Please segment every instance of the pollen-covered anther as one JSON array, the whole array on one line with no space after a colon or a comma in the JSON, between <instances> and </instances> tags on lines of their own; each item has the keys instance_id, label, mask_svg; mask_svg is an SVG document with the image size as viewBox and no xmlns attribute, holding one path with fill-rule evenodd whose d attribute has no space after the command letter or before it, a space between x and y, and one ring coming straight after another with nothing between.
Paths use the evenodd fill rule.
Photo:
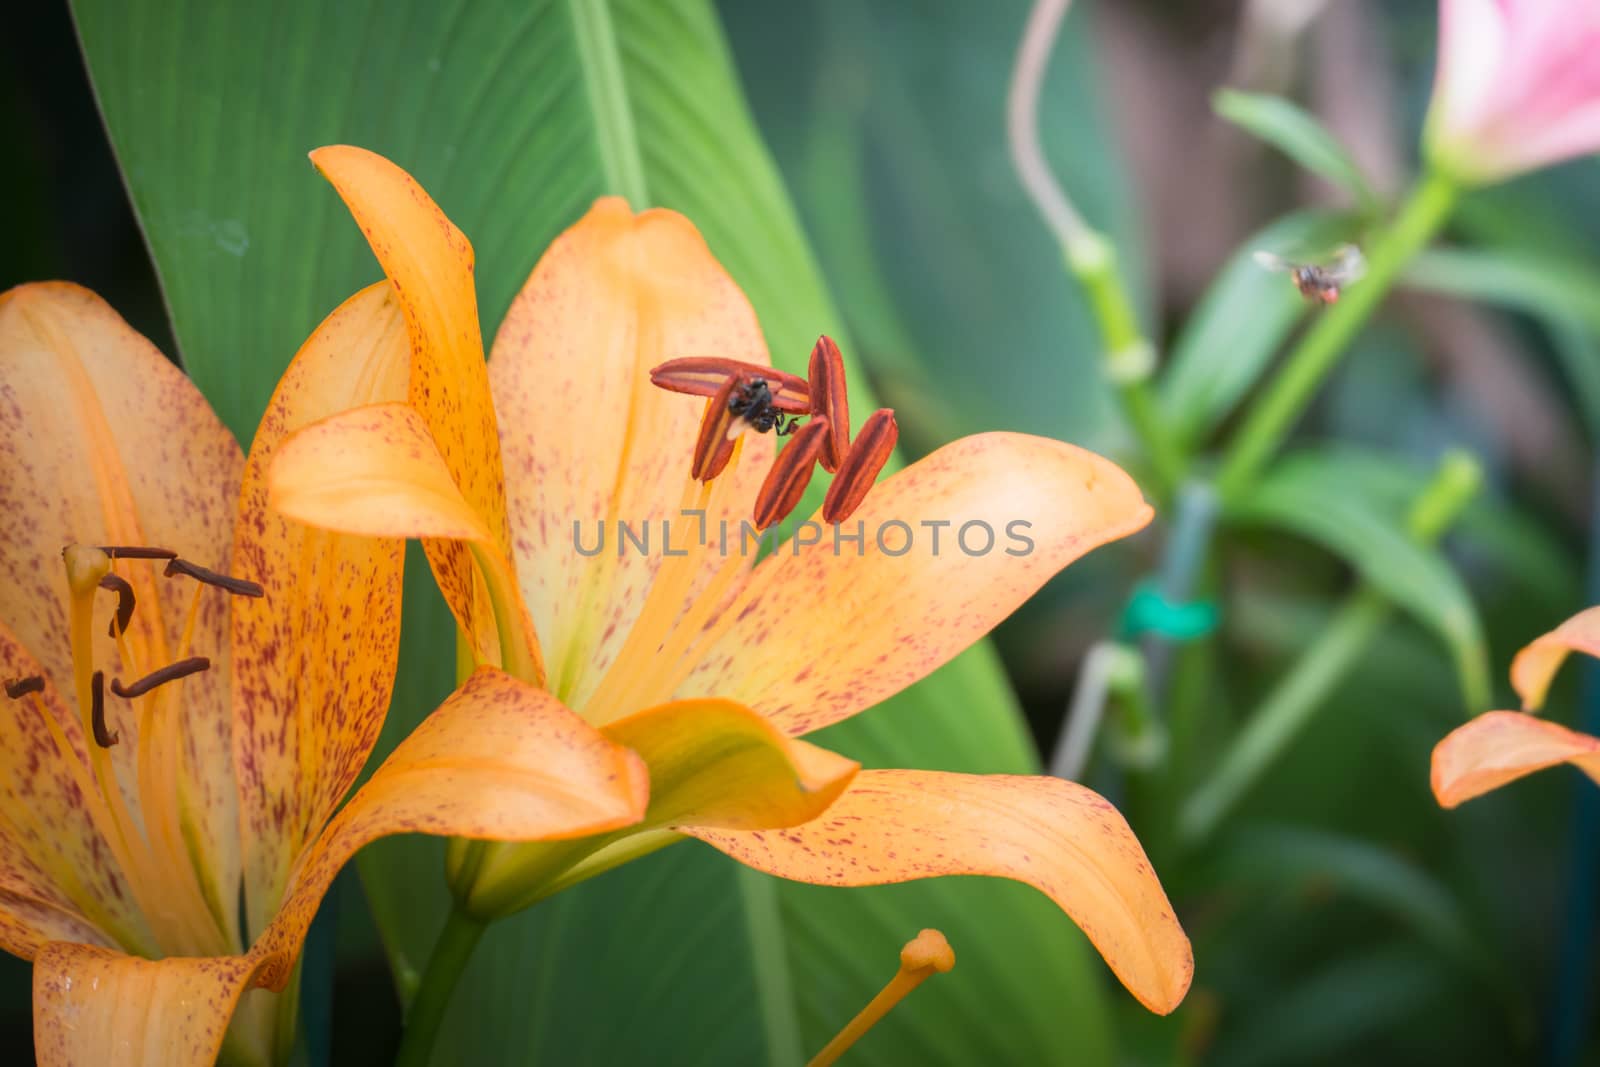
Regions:
<instances>
[{"instance_id":1,"label":"pollen-covered anther","mask_svg":"<svg viewBox=\"0 0 1600 1067\"><path fill-rule=\"evenodd\" d=\"M181 575L189 577L204 584L211 585L236 595L258 598L264 596L264 588L256 582L227 575L199 565L175 556L170 558L164 571L164 576L171 577Z\"/></svg>"},{"instance_id":2,"label":"pollen-covered anther","mask_svg":"<svg viewBox=\"0 0 1600 1067\"><path fill-rule=\"evenodd\" d=\"M663 363L650 370L652 383L665 390L691 395L709 397L716 396L730 379L764 380L770 389L772 405L780 411L791 414L807 414L810 410L809 388L805 380L769 366L718 357L684 357Z\"/></svg>"},{"instance_id":3,"label":"pollen-covered anther","mask_svg":"<svg viewBox=\"0 0 1600 1067\"><path fill-rule=\"evenodd\" d=\"M120 733L108 731L105 714L104 683L104 675L102 671L94 671L91 680L91 727L95 742L102 748L110 748L120 741ZM113 692L117 684L113 683Z\"/></svg>"},{"instance_id":4,"label":"pollen-covered anther","mask_svg":"<svg viewBox=\"0 0 1600 1067\"><path fill-rule=\"evenodd\" d=\"M99 587L116 592L118 597L118 604L116 612L108 627L108 634L114 638L126 632L133 614L136 601L134 591L130 583L117 574L108 572L100 578Z\"/></svg>"},{"instance_id":5,"label":"pollen-covered anther","mask_svg":"<svg viewBox=\"0 0 1600 1067\"><path fill-rule=\"evenodd\" d=\"M11 699L19 699L30 694L41 693L45 690L45 682L43 677L39 675L33 675L13 680L9 680L4 683L4 690L7 697Z\"/></svg>"},{"instance_id":6,"label":"pollen-covered anther","mask_svg":"<svg viewBox=\"0 0 1600 1067\"><path fill-rule=\"evenodd\" d=\"M844 364L837 344L824 334L817 341L810 356L809 371L810 413L829 419L831 431L820 459L822 467L831 474L837 471L850 447L850 421Z\"/></svg>"},{"instance_id":7,"label":"pollen-covered anther","mask_svg":"<svg viewBox=\"0 0 1600 1067\"><path fill-rule=\"evenodd\" d=\"M111 691L120 698L131 699L142 696L161 685L207 670L211 664L207 657L197 656L181 660L156 670L145 676L125 685L119 680L112 680Z\"/></svg>"},{"instance_id":8,"label":"pollen-covered anther","mask_svg":"<svg viewBox=\"0 0 1600 1067\"><path fill-rule=\"evenodd\" d=\"M757 494L753 510L753 520L758 530L765 530L786 518L798 505L809 483L830 431L827 418L819 417L809 422L796 433L792 441L778 456Z\"/></svg>"},{"instance_id":9,"label":"pollen-covered anther","mask_svg":"<svg viewBox=\"0 0 1600 1067\"><path fill-rule=\"evenodd\" d=\"M880 409L869 416L843 460L824 500L823 518L829 524L843 522L859 507L892 453L898 438L898 429L892 409Z\"/></svg>"},{"instance_id":10,"label":"pollen-covered anther","mask_svg":"<svg viewBox=\"0 0 1600 1067\"><path fill-rule=\"evenodd\" d=\"M707 483L722 473L732 455L737 437L736 425L740 418L730 408L730 402L743 380L737 377L729 377L709 400L701 424L691 465L691 477Z\"/></svg>"}]
</instances>

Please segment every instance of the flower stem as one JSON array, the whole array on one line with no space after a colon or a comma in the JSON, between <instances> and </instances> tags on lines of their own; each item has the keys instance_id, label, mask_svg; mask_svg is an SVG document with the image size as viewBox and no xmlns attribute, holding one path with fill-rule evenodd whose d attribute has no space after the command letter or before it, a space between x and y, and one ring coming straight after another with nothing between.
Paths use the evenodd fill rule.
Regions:
<instances>
[{"instance_id":1,"label":"flower stem","mask_svg":"<svg viewBox=\"0 0 1600 1067\"><path fill-rule=\"evenodd\" d=\"M1159 497L1167 498L1182 480L1187 464L1180 448L1161 418L1148 384L1155 362L1155 348L1140 329L1131 301L1117 266L1112 244L1095 231L1086 229L1062 245L1069 269L1083 286L1101 338L1104 373L1115 388L1126 418L1152 465Z\"/></svg>"},{"instance_id":2,"label":"flower stem","mask_svg":"<svg viewBox=\"0 0 1600 1067\"><path fill-rule=\"evenodd\" d=\"M1038 104L1046 68L1070 0L1037 0L1030 14L1017 55L1007 103L1007 132L1013 161L1026 192L1057 239L1071 272L1084 287L1104 346L1104 371L1116 388L1124 413L1152 464L1158 482L1156 494L1164 500L1180 483L1186 461L1160 417L1146 383L1155 363L1154 348L1142 334L1117 267L1112 245L1082 218L1054 174L1044 154L1038 132Z\"/></svg>"},{"instance_id":3,"label":"flower stem","mask_svg":"<svg viewBox=\"0 0 1600 1067\"><path fill-rule=\"evenodd\" d=\"M1184 804L1179 821L1179 836L1190 848L1206 840L1315 715L1342 678L1351 670L1392 614L1392 605L1374 586L1365 582L1336 610L1330 622L1270 692L1225 753L1214 775ZM1477 463L1466 453L1446 455L1434 477L1413 502L1407 517L1407 533L1421 544L1431 544L1439 539L1477 492L1482 480Z\"/></svg>"},{"instance_id":4,"label":"flower stem","mask_svg":"<svg viewBox=\"0 0 1600 1067\"><path fill-rule=\"evenodd\" d=\"M458 907L453 907L435 944L416 995L409 1008L399 1050L395 1062L397 1067L425 1067L430 1061L437 1036L456 985L486 928L486 923L468 916Z\"/></svg>"},{"instance_id":5,"label":"flower stem","mask_svg":"<svg viewBox=\"0 0 1600 1067\"><path fill-rule=\"evenodd\" d=\"M1406 263L1423 248L1448 217L1459 193L1455 182L1433 171L1424 177L1388 228L1372 242L1366 252L1368 266L1364 279L1353 285L1308 330L1246 418L1224 460L1217 483L1224 500L1234 497L1253 482L1312 398L1317 389L1379 304Z\"/></svg>"}]
</instances>

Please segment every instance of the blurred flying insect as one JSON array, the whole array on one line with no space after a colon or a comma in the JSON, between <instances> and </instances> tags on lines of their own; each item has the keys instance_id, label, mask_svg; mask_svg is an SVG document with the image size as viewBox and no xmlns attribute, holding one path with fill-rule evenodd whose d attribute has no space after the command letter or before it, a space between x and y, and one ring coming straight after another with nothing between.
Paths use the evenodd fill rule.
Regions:
<instances>
[{"instance_id":1,"label":"blurred flying insect","mask_svg":"<svg viewBox=\"0 0 1600 1067\"><path fill-rule=\"evenodd\" d=\"M1344 288L1360 278L1365 272L1365 260L1359 248L1351 243L1339 247L1326 262L1318 263L1306 263L1289 260L1267 251L1257 250L1252 254L1256 263L1268 270L1289 273L1294 284L1305 299L1327 305L1335 304Z\"/></svg>"}]
</instances>

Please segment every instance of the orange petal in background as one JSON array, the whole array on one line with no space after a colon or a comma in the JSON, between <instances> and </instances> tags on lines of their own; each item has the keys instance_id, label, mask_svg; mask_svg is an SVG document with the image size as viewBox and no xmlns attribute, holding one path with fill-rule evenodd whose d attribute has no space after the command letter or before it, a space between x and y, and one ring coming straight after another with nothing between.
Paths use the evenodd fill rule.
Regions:
<instances>
[{"instance_id":1,"label":"orange petal in background","mask_svg":"<svg viewBox=\"0 0 1600 1067\"><path fill-rule=\"evenodd\" d=\"M255 436L245 472L234 553L236 575L261 583L266 596L234 604L234 748L242 816L248 931L244 944L266 927L281 900L293 860L323 826L356 779L378 736L388 705L398 654L404 542L319 530L287 518L269 506L268 476L272 461L285 437L311 422L353 406L406 398L410 347L391 285L382 281L353 296L332 313L306 341L276 389Z\"/></svg>"},{"instance_id":2,"label":"orange petal in background","mask_svg":"<svg viewBox=\"0 0 1600 1067\"><path fill-rule=\"evenodd\" d=\"M82 1067L93 1063L121 1067L206 1067L216 1060L237 1002L251 981L257 965L251 957L177 957L153 961L85 945L54 942L42 948L34 963L33 1002L36 1059L40 1067Z\"/></svg>"},{"instance_id":3,"label":"orange petal in background","mask_svg":"<svg viewBox=\"0 0 1600 1067\"><path fill-rule=\"evenodd\" d=\"M1600 607L1592 607L1570 618L1554 630L1539 637L1519 651L1512 664L1511 671L1512 684L1527 710L1536 710L1543 706L1550 684L1569 652L1578 651L1600 657Z\"/></svg>"},{"instance_id":4,"label":"orange petal in background","mask_svg":"<svg viewBox=\"0 0 1600 1067\"><path fill-rule=\"evenodd\" d=\"M241 992L252 983L280 990L288 980L311 920L338 869L362 846L384 835L411 832L517 840L556 840L602 833L636 822L645 812L648 790L646 769L636 755L610 742L544 692L492 669L481 669L404 740L328 826L295 868L282 910L247 955L228 958L172 957L152 962L84 946L52 942L39 951L35 967L35 1039L40 1064L210 1064L214 1058Z\"/></svg>"},{"instance_id":5,"label":"orange petal in background","mask_svg":"<svg viewBox=\"0 0 1600 1067\"><path fill-rule=\"evenodd\" d=\"M61 553L65 543L157 545L217 570L228 570L243 459L239 445L189 379L99 297L78 285L56 282L20 286L0 295L0 545L0 619L59 686L70 692L73 683L66 634L67 589ZM211 669L189 677L165 693L184 748L176 786L205 891L218 915L230 915L239 872L238 822L229 737L229 597L213 589L200 594L191 651L211 658ZM136 592L137 608L125 640L139 667L130 670L102 624L96 627L94 658L109 678L130 679L177 658L193 583L162 579L159 567L135 561L117 565ZM107 704L108 725L122 740L107 753L131 811L139 811L136 762L139 726L134 704L114 699Z\"/></svg>"},{"instance_id":6,"label":"orange petal in background","mask_svg":"<svg viewBox=\"0 0 1600 1067\"><path fill-rule=\"evenodd\" d=\"M107 849L85 800L82 726L52 681L47 679L44 691L15 702L0 692L0 949L29 960L44 942L60 939L110 944L114 936L130 947L143 946L154 952L156 945L113 853ZM39 675L41 666L0 621L0 682ZM69 758L53 739L38 710L51 716L75 754Z\"/></svg>"},{"instance_id":7,"label":"orange petal in background","mask_svg":"<svg viewBox=\"0 0 1600 1067\"><path fill-rule=\"evenodd\" d=\"M768 715L790 734L803 734L849 717L918 681L981 638L1069 563L1098 546L1141 529L1153 515L1132 478L1106 459L1061 442L1012 433L988 433L959 439L877 485L851 519L837 528L845 535L863 534L861 542L835 542L833 528L823 527L818 541L797 551L786 545L766 559L725 613L726 629L692 656L699 664L672 695L679 697L714 694L747 704Z\"/></svg>"},{"instance_id":8,"label":"orange petal in background","mask_svg":"<svg viewBox=\"0 0 1600 1067\"><path fill-rule=\"evenodd\" d=\"M485 628L477 636L489 643L494 657L507 654L506 668L533 681L543 680L537 645L532 639L532 626L519 595L511 562L498 551L481 517L462 496L421 416L406 403L380 403L345 411L312 424L291 435L276 452L269 477L271 506L299 522L329 530L375 537L450 540L472 553L482 570L474 569L474 580L487 583L475 599L490 610ZM521 647L501 650L498 638L503 620L507 632L521 632L529 637ZM470 604L452 603L458 622L465 626L474 609Z\"/></svg>"},{"instance_id":9,"label":"orange petal in background","mask_svg":"<svg viewBox=\"0 0 1600 1067\"><path fill-rule=\"evenodd\" d=\"M478 914L503 915L611 867L615 863L677 839L664 831L647 842L640 834L699 826L732 829L761 829L793 826L819 816L842 793L860 766L854 761L786 735L753 710L722 699L679 701L640 712L601 727L603 736L637 754L648 768L649 804L643 819L612 834L584 842L581 848L533 843L500 846L487 851L473 883L470 906Z\"/></svg>"},{"instance_id":10,"label":"orange petal in background","mask_svg":"<svg viewBox=\"0 0 1600 1067\"><path fill-rule=\"evenodd\" d=\"M690 829L686 831L756 870L797 881L834 886L869 886L944 875L987 875L1027 882L1050 896L1083 930L1127 988L1150 1010L1166 1015L1182 1001L1193 975L1191 947L1139 842L1120 814L1104 799L1077 784L1054 778L999 775L984 776L902 770L864 770L830 809L818 819L790 829L754 832Z\"/></svg>"},{"instance_id":11,"label":"orange petal in background","mask_svg":"<svg viewBox=\"0 0 1600 1067\"><path fill-rule=\"evenodd\" d=\"M488 533L490 542L504 559L511 559L499 441L484 360L474 286L474 255L468 240L410 175L382 156L357 147L334 145L311 152L312 162L342 197L396 291L413 346L408 401L420 413L455 484ZM468 547L457 541L424 541L437 580L481 662L500 664L492 605L487 602Z\"/></svg>"},{"instance_id":12,"label":"orange petal in background","mask_svg":"<svg viewBox=\"0 0 1600 1067\"><path fill-rule=\"evenodd\" d=\"M687 219L667 210L633 213L621 198L603 198L546 250L495 336L489 372L504 448L507 492L523 594L544 642L552 690L581 709L624 643L664 557L660 522L670 519L673 551L680 552L701 534L701 521L679 514L704 400L652 387L648 371L673 356L716 355L767 366L770 362L759 324L748 302ZM716 486L703 521L714 537L720 520L745 518L773 453L771 435L745 435L740 461ZM651 530L651 551L618 553L616 521ZM600 524L606 524L607 550L588 557L575 550L574 525L590 545ZM720 559L705 553L690 589L707 580Z\"/></svg>"},{"instance_id":13,"label":"orange petal in background","mask_svg":"<svg viewBox=\"0 0 1600 1067\"><path fill-rule=\"evenodd\" d=\"M697 826L736 829L788 827L822 815L860 770L857 762L805 742L791 739L758 713L728 700L706 699L681 701L649 709L603 726L602 734L639 754L649 767L651 788L649 810L640 828Z\"/></svg>"},{"instance_id":14,"label":"orange petal in background","mask_svg":"<svg viewBox=\"0 0 1600 1067\"><path fill-rule=\"evenodd\" d=\"M284 982L318 904L337 871L360 847L380 837L398 833L418 833L497 840L534 841L564 840L607 832L637 823L645 813L649 793L648 772L638 756L605 738L548 693L492 668L480 668L399 746L335 818L299 865L282 911L256 948L273 962L261 981L276 988Z\"/></svg>"},{"instance_id":15,"label":"orange petal in background","mask_svg":"<svg viewBox=\"0 0 1600 1067\"><path fill-rule=\"evenodd\" d=\"M1531 773L1557 764L1571 763L1600 783L1600 739L1519 712L1493 711L1477 717L1454 730L1436 745L1432 758L1431 784L1439 805L1450 808Z\"/></svg>"}]
</instances>

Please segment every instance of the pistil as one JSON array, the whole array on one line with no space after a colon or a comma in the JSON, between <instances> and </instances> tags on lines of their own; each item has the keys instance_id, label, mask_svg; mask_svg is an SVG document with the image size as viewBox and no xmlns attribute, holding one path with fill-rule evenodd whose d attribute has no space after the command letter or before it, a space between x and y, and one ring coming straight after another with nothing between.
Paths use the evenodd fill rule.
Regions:
<instances>
[{"instance_id":1,"label":"pistil","mask_svg":"<svg viewBox=\"0 0 1600 1067\"><path fill-rule=\"evenodd\" d=\"M6 694L29 699L78 782L92 820L118 864L156 943L152 947L142 934L122 930L128 949L152 954L211 955L239 950L230 932L235 924L208 903L183 824L179 789L183 744L176 690L161 687L209 668L210 659L186 654L194 631L200 589L214 586L234 595L261 596L261 586L182 559L170 550L140 546L69 546L63 552L69 584L69 636L74 690L86 740L86 761L57 725L39 696L44 680L24 679L7 685ZM117 605L108 625L122 668L135 676L129 683L120 678L109 681L112 696L138 702L133 756L126 758L136 776L137 811L129 807L110 751L124 739L108 713L106 672L95 667L94 596L102 588L117 595ZM165 576L192 578L196 583L182 634L179 660L148 671L148 661L166 659L170 631L159 620L140 626L135 619L139 601L153 595L152 587L114 572L115 560L165 562ZM160 614L159 596L153 610Z\"/></svg>"},{"instance_id":2,"label":"pistil","mask_svg":"<svg viewBox=\"0 0 1600 1067\"><path fill-rule=\"evenodd\" d=\"M923 929L916 938L906 944L900 953L900 966L896 975L810 1062L809 1067L828 1067L863 1036L907 995L933 974L946 972L954 968L955 956L944 936L936 929Z\"/></svg>"}]
</instances>

